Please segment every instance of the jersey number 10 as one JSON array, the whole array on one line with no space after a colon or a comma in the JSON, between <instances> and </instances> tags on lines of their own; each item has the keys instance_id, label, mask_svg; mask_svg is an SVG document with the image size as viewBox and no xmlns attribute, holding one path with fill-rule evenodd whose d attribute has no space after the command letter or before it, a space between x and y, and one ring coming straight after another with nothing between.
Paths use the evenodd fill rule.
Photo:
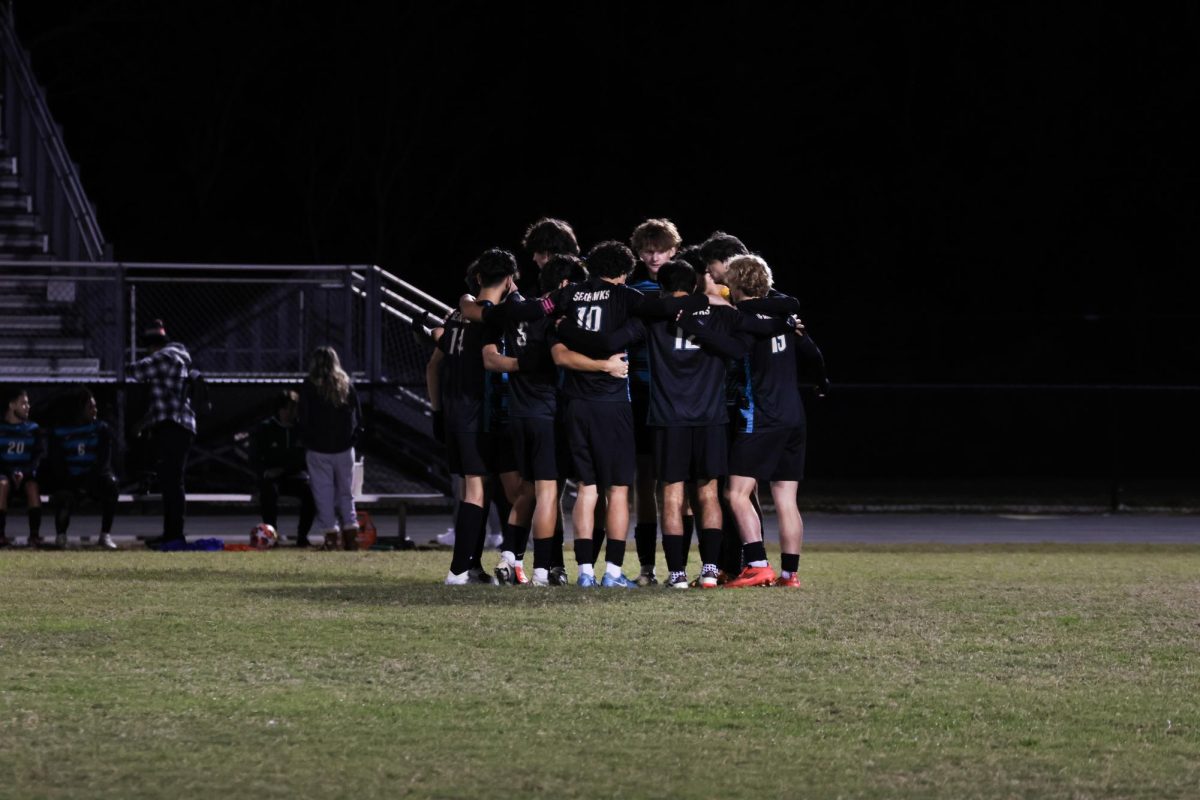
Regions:
<instances>
[{"instance_id":1,"label":"jersey number 10","mask_svg":"<svg viewBox=\"0 0 1200 800\"><path fill-rule=\"evenodd\" d=\"M595 332L600 330L602 314L602 308L598 306L582 306L577 309L577 323L579 328L583 330Z\"/></svg>"}]
</instances>

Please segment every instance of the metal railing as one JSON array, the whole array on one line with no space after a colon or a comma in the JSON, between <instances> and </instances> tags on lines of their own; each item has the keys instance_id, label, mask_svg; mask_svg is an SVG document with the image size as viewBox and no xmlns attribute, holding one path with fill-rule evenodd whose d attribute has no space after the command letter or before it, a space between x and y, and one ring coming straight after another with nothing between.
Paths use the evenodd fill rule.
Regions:
<instances>
[{"instance_id":1,"label":"metal railing","mask_svg":"<svg viewBox=\"0 0 1200 800\"><path fill-rule=\"evenodd\" d=\"M0 121L0 135L7 139L17 160L17 174L22 190L33 197L36 212L41 216L44 230L48 233L51 253L61 259L100 261L110 256L110 250L101 232L95 212L84 191L75 165L70 158L60 132L48 108L43 93L34 76L27 54L18 41L13 24L11 4L2 4L0 9L0 69L3 73L3 117Z\"/></svg>"}]
</instances>

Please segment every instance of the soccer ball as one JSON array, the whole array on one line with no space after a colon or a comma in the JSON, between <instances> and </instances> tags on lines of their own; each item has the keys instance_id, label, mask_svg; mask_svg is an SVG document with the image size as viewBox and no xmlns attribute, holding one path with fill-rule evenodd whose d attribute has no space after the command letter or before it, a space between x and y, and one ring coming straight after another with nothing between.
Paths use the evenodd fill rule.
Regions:
<instances>
[{"instance_id":1,"label":"soccer ball","mask_svg":"<svg viewBox=\"0 0 1200 800\"><path fill-rule=\"evenodd\" d=\"M279 538L276 529L272 526L265 523L261 523L252 528L250 535L250 544L257 549L262 550L266 550L275 547L278 543Z\"/></svg>"}]
</instances>

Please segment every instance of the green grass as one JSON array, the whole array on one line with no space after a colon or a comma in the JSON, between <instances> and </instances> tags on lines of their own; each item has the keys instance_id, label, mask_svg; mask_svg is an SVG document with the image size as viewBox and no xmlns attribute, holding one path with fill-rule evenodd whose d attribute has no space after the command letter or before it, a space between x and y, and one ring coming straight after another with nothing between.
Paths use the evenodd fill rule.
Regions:
<instances>
[{"instance_id":1,"label":"green grass","mask_svg":"<svg viewBox=\"0 0 1200 800\"><path fill-rule=\"evenodd\" d=\"M446 553L0 553L0 797L458 797L546 792L567 797L1195 797L1200 795L1200 548L1112 546L809 548L801 564L806 589L692 592L442 587Z\"/></svg>"}]
</instances>

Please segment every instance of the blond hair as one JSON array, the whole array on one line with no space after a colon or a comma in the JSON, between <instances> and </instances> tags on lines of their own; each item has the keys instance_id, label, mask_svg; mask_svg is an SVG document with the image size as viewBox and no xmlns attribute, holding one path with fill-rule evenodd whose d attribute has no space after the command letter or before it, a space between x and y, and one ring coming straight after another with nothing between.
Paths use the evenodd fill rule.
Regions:
<instances>
[{"instance_id":1,"label":"blond hair","mask_svg":"<svg viewBox=\"0 0 1200 800\"><path fill-rule=\"evenodd\" d=\"M633 232L631 239L632 247L635 253L650 249L661 252L676 249L682 244L682 239L674 223L667 219L649 219L637 226Z\"/></svg>"},{"instance_id":2,"label":"blond hair","mask_svg":"<svg viewBox=\"0 0 1200 800\"><path fill-rule=\"evenodd\" d=\"M746 255L733 258L728 263L725 279L726 284L732 289L739 289L745 297L765 297L773 285L773 278L771 269L761 257L753 255Z\"/></svg>"},{"instance_id":3,"label":"blond hair","mask_svg":"<svg viewBox=\"0 0 1200 800\"><path fill-rule=\"evenodd\" d=\"M308 378L315 388L319 397L331 405L338 407L347 406L350 388L350 378L340 365L340 360L334 348L327 346L315 348L310 357Z\"/></svg>"}]
</instances>

